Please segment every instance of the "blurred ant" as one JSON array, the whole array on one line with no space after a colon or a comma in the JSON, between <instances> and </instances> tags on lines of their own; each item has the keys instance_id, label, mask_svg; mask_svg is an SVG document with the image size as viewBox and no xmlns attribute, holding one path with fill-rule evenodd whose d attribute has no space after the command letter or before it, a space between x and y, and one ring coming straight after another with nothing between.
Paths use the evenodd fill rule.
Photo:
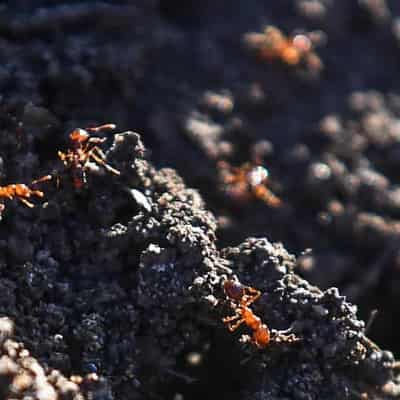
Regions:
<instances>
[{"instance_id":1,"label":"blurred ant","mask_svg":"<svg viewBox=\"0 0 400 400\"><path fill-rule=\"evenodd\" d=\"M309 69L315 72L320 71L323 67L322 62L313 50L314 42L322 41L321 36L314 32L308 35L302 34L298 34L288 37L280 30L273 26L266 26L263 33L249 33L245 35L244 42L249 48L254 49L258 52L261 58L269 61L278 60L290 66L297 66L303 61Z\"/></svg>"},{"instance_id":2,"label":"blurred ant","mask_svg":"<svg viewBox=\"0 0 400 400\"><path fill-rule=\"evenodd\" d=\"M72 177L75 188L78 189L82 188L87 182L86 171L88 167L88 163L93 161L97 164L103 166L108 171L116 175L120 175L120 171L115 169L106 163L106 157L102 150L97 146L106 140L107 138L91 137L89 133L117 128L114 124L106 124L96 127L83 129L77 128L69 135L71 142L71 148L65 153L58 151L58 155L66 167L71 170Z\"/></svg>"},{"instance_id":3,"label":"blurred ant","mask_svg":"<svg viewBox=\"0 0 400 400\"><path fill-rule=\"evenodd\" d=\"M10 199L16 198L28 207L32 209L35 205L28 200L31 196L35 196L40 198L44 198L44 193L39 190L32 189L28 186L24 184L11 184L4 186L0 186L0 198L5 198ZM46 175L36 180L32 181L31 186L43 182L48 181L52 179L51 175ZM5 208L5 204L0 204L0 215Z\"/></svg>"},{"instance_id":4,"label":"blurred ant","mask_svg":"<svg viewBox=\"0 0 400 400\"><path fill-rule=\"evenodd\" d=\"M234 167L225 161L219 161L216 166L220 171L225 188L230 196L239 200L244 200L246 201L254 197L258 198L271 207L277 207L281 206L282 202L277 196L268 189L266 185L268 181L269 174L267 169L259 165L251 163L246 163L239 167Z\"/></svg>"},{"instance_id":5,"label":"blurred ant","mask_svg":"<svg viewBox=\"0 0 400 400\"><path fill-rule=\"evenodd\" d=\"M257 300L261 295L260 291L251 287L242 285L241 283L233 280L226 280L223 285L225 293L229 299L234 301L233 305L235 313L233 316L226 317L222 320L227 326L230 332L234 331L243 323L249 327L253 332L251 340L258 348L266 348L272 339L277 342L284 342L293 343L299 340L292 334L287 335L282 331L274 331L274 339L267 325L263 323L260 318L253 313L249 306Z\"/></svg>"}]
</instances>

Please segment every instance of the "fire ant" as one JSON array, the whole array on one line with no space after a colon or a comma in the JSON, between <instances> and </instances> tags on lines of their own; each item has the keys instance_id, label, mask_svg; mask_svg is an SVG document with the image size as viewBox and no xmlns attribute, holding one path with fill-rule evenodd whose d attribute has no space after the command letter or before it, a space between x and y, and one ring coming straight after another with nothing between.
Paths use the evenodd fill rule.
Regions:
<instances>
[{"instance_id":1,"label":"fire ant","mask_svg":"<svg viewBox=\"0 0 400 400\"><path fill-rule=\"evenodd\" d=\"M226 280L224 283L224 290L227 296L231 299L238 302L239 304L235 309L235 315L223 318L223 321L231 332L235 331L243 322L253 331L252 342L258 347L262 348L268 346L270 339L270 331L267 325L262 323L261 319L255 315L249 307L249 306L261 296L261 292L251 287L244 286L238 282L231 280Z\"/></svg>"},{"instance_id":2,"label":"fire ant","mask_svg":"<svg viewBox=\"0 0 400 400\"><path fill-rule=\"evenodd\" d=\"M288 37L280 30L273 26L266 26L262 34L256 33L250 33L246 34L244 39L245 43L248 47L256 50L259 54L261 58L269 61L278 60L290 66L297 66L303 61L309 69L317 72L322 69L322 62L318 56L313 51L313 41L320 41L318 35L309 34L316 37L309 37L309 35L302 34L298 34Z\"/></svg>"},{"instance_id":3,"label":"fire ant","mask_svg":"<svg viewBox=\"0 0 400 400\"><path fill-rule=\"evenodd\" d=\"M232 280L226 280L223 285L225 293L229 299L233 300L233 304L235 313L233 316L226 317L222 320L227 326L230 332L234 331L243 323L247 325L253 332L251 340L258 348L264 348L268 346L271 340L278 342L284 342L293 343L299 340L292 334L287 335L282 331L271 332L266 324L262 323L261 319L253 313L249 306L257 300L261 295L260 291L251 287L242 285L240 282Z\"/></svg>"},{"instance_id":4,"label":"fire ant","mask_svg":"<svg viewBox=\"0 0 400 400\"><path fill-rule=\"evenodd\" d=\"M32 189L28 186L24 184L9 184L11 185L1 186L0 189L0 198L4 198L11 199L16 198L28 207L32 209L35 205L28 200L31 196L35 196L40 198L44 198L44 193L39 190ZM52 179L51 175L47 175L33 181L30 186L43 182L48 181ZM0 204L0 215L5 208L5 204Z\"/></svg>"},{"instance_id":5,"label":"fire ant","mask_svg":"<svg viewBox=\"0 0 400 400\"><path fill-rule=\"evenodd\" d=\"M266 184L267 184L269 175L268 170L260 165L250 163L246 163L239 167L234 167L225 161L218 161L217 166L220 172L227 191L230 196L239 200L248 200L252 197L258 198L271 207L277 207L281 206L282 202L278 197L267 188Z\"/></svg>"},{"instance_id":6,"label":"fire ant","mask_svg":"<svg viewBox=\"0 0 400 400\"><path fill-rule=\"evenodd\" d=\"M86 172L89 162L93 161L97 164L103 166L108 171L116 175L120 175L120 171L115 169L106 163L106 157L102 150L97 146L106 140L107 138L91 137L89 133L117 128L114 124L105 124L100 126L83 129L77 128L69 135L72 146L66 153L59 151L58 155L66 167L71 170L73 182L76 189L80 189L87 183Z\"/></svg>"}]
</instances>

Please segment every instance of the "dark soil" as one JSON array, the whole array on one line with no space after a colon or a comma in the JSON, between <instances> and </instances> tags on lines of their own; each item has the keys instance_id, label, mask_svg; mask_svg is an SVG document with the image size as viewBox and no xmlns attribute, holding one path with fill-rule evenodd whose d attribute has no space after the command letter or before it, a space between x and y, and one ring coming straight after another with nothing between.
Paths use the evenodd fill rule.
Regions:
<instances>
[{"instance_id":1,"label":"dark soil","mask_svg":"<svg viewBox=\"0 0 400 400\"><path fill-rule=\"evenodd\" d=\"M54 181L39 185L46 198L32 200L37 207L31 209L16 200L6 200L0 227L0 354L0 392L1 398L54 400L57 392L60 399L175 399L186 398L289 399L400 398L394 355L400 357L397 328L400 275L400 187L397 180L400 163L400 85L396 77L400 68L400 4L394 0L342 0L218 1L162 0L67 2L14 0L0 4L0 175L2 184L26 183L51 172ZM231 312L221 282L232 276L264 293L252 308L272 329L290 329L302 340L292 344L272 343L271 348L259 349L241 337L247 328L230 335L220 319ZM324 68L318 75L304 67L260 60L242 44L245 33L262 31L264 25L274 25L286 33L320 31L325 40L316 50ZM56 153L70 147L68 135L72 129L114 122L120 135L101 131L108 163L121 172L120 177L94 166L87 169L87 185L78 190ZM240 201L228 190L218 169L220 159L237 166L261 156L270 175L270 188L282 201L282 207L272 207L255 197ZM376 316L366 336L364 324L376 308ZM34 357L29 364L24 347Z\"/></svg>"}]
</instances>

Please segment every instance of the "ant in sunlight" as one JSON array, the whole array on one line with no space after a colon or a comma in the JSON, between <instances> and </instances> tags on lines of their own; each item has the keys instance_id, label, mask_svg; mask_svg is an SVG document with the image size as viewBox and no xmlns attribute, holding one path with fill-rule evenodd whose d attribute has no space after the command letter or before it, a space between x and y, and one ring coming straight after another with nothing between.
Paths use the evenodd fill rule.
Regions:
<instances>
[{"instance_id":1,"label":"ant in sunlight","mask_svg":"<svg viewBox=\"0 0 400 400\"><path fill-rule=\"evenodd\" d=\"M237 168L224 161L218 161L217 167L221 175L222 180L225 186L224 188L229 196L240 201L247 201L254 197L259 199L271 207L277 207L281 206L282 202L267 186L269 175L268 170L264 167L255 163L246 163Z\"/></svg>"},{"instance_id":2,"label":"ant in sunlight","mask_svg":"<svg viewBox=\"0 0 400 400\"><path fill-rule=\"evenodd\" d=\"M323 65L321 60L313 50L315 44L322 41L322 33L314 32L307 34L297 34L288 37L280 30L273 26L265 26L263 33L249 33L244 36L244 42L246 46L257 51L260 57L268 61L278 60L287 65L292 66L298 66L303 62L310 71L318 72L322 69Z\"/></svg>"},{"instance_id":3,"label":"ant in sunlight","mask_svg":"<svg viewBox=\"0 0 400 400\"><path fill-rule=\"evenodd\" d=\"M111 130L117 127L113 124L105 124L100 126L83 129L78 128L73 130L69 136L71 141L71 148L66 153L59 151L58 155L65 165L71 172L73 183L76 189L82 188L87 182L86 172L89 167L89 163L93 162L104 167L108 171L116 175L120 175L120 171L115 169L106 163L106 157L105 155L98 145L104 142L107 138L93 137L89 133L112 129Z\"/></svg>"},{"instance_id":4,"label":"ant in sunlight","mask_svg":"<svg viewBox=\"0 0 400 400\"><path fill-rule=\"evenodd\" d=\"M234 302L230 305L234 308L235 314L231 316L223 318L223 321L227 326L230 332L234 331L243 323L252 330L251 342L259 348L264 348L268 346L271 340L282 343L284 342L291 343L299 341L299 339L293 334L286 335L287 331L274 331L274 334L272 335L267 325L263 323L260 317L256 316L249 306L256 301L261 295L260 291L251 287L242 285L240 282L228 279L223 284L224 291L227 297Z\"/></svg>"},{"instance_id":5,"label":"ant in sunlight","mask_svg":"<svg viewBox=\"0 0 400 400\"><path fill-rule=\"evenodd\" d=\"M5 186L0 186L0 198L10 199L11 200L15 198L17 199L30 208L34 208L34 204L28 200L31 196L35 196L41 198L45 197L42 191L30 188L27 184L10 184ZM31 182L30 186L35 185L42 182L48 181L52 179L51 175L47 175ZM5 208L5 204L0 204L0 215Z\"/></svg>"}]
</instances>

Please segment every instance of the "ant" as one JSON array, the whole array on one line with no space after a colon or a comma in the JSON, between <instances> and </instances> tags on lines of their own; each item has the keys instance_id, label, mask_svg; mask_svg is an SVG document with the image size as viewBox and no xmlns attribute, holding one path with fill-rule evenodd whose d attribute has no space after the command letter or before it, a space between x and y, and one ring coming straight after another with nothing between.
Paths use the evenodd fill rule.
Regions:
<instances>
[{"instance_id":1,"label":"ant","mask_svg":"<svg viewBox=\"0 0 400 400\"><path fill-rule=\"evenodd\" d=\"M105 124L100 126L83 129L79 128L73 130L69 136L72 144L71 148L65 153L58 151L58 155L66 167L71 170L73 182L76 189L80 189L87 183L86 172L89 162L94 161L96 164L101 165L110 172L116 175L120 175L120 171L115 169L106 163L106 157L102 150L97 146L106 140L106 138L95 137L91 137L89 133L117 128L114 124Z\"/></svg>"},{"instance_id":2,"label":"ant","mask_svg":"<svg viewBox=\"0 0 400 400\"><path fill-rule=\"evenodd\" d=\"M35 205L28 200L31 196L35 196L40 198L44 198L44 193L39 190L32 189L28 186L24 184L11 184L4 186L0 186L0 198L5 198L10 199L16 198L28 207L32 209ZM43 182L48 181L52 179L52 175L47 175L33 181L30 186ZM0 204L0 215L5 208L5 204Z\"/></svg>"},{"instance_id":3,"label":"ant","mask_svg":"<svg viewBox=\"0 0 400 400\"><path fill-rule=\"evenodd\" d=\"M239 200L248 200L252 197L258 198L271 207L277 207L281 206L282 202L277 196L268 189L266 185L268 181L269 175L268 170L260 165L250 163L246 163L238 167L234 167L225 161L218 161L217 166L221 173L223 182L226 186L227 191L230 196Z\"/></svg>"},{"instance_id":4,"label":"ant","mask_svg":"<svg viewBox=\"0 0 400 400\"><path fill-rule=\"evenodd\" d=\"M261 319L255 315L249 307L249 306L261 296L261 292L251 287L244 286L238 282L231 280L226 280L224 283L224 291L229 298L238 302L239 304L235 309L235 315L223 318L223 322L227 325L229 331L233 332L243 323L253 330L252 342L258 347L263 348L269 344L270 338L270 331L267 325L262 323Z\"/></svg>"},{"instance_id":5,"label":"ant","mask_svg":"<svg viewBox=\"0 0 400 400\"><path fill-rule=\"evenodd\" d=\"M234 308L235 314L232 316L226 317L222 320L227 326L230 332L234 331L243 323L247 325L253 332L251 340L258 348L263 348L267 347L272 339L272 334L266 324L262 323L261 319L253 313L249 306L257 300L261 295L260 291L251 287L242 285L240 282L227 279L223 285L224 291L228 298L234 301ZM277 342L285 342L292 343L300 340L292 334L287 335L282 331L275 331L273 340Z\"/></svg>"},{"instance_id":6,"label":"ant","mask_svg":"<svg viewBox=\"0 0 400 400\"><path fill-rule=\"evenodd\" d=\"M266 26L262 34L256 33L248 33L245 37L244 41L247 46L255 50L259 53L260 57L269 61L278 60L290 66L297 66L303 61L310 70L317 72L321 70L323 65L321 60L313 51L313 46L315 41L321 41L317 34L311 34L311 39L308 35L302 34L298 34L288 37L280 30L273 26Z\"/></svg>"}]
</instances>

